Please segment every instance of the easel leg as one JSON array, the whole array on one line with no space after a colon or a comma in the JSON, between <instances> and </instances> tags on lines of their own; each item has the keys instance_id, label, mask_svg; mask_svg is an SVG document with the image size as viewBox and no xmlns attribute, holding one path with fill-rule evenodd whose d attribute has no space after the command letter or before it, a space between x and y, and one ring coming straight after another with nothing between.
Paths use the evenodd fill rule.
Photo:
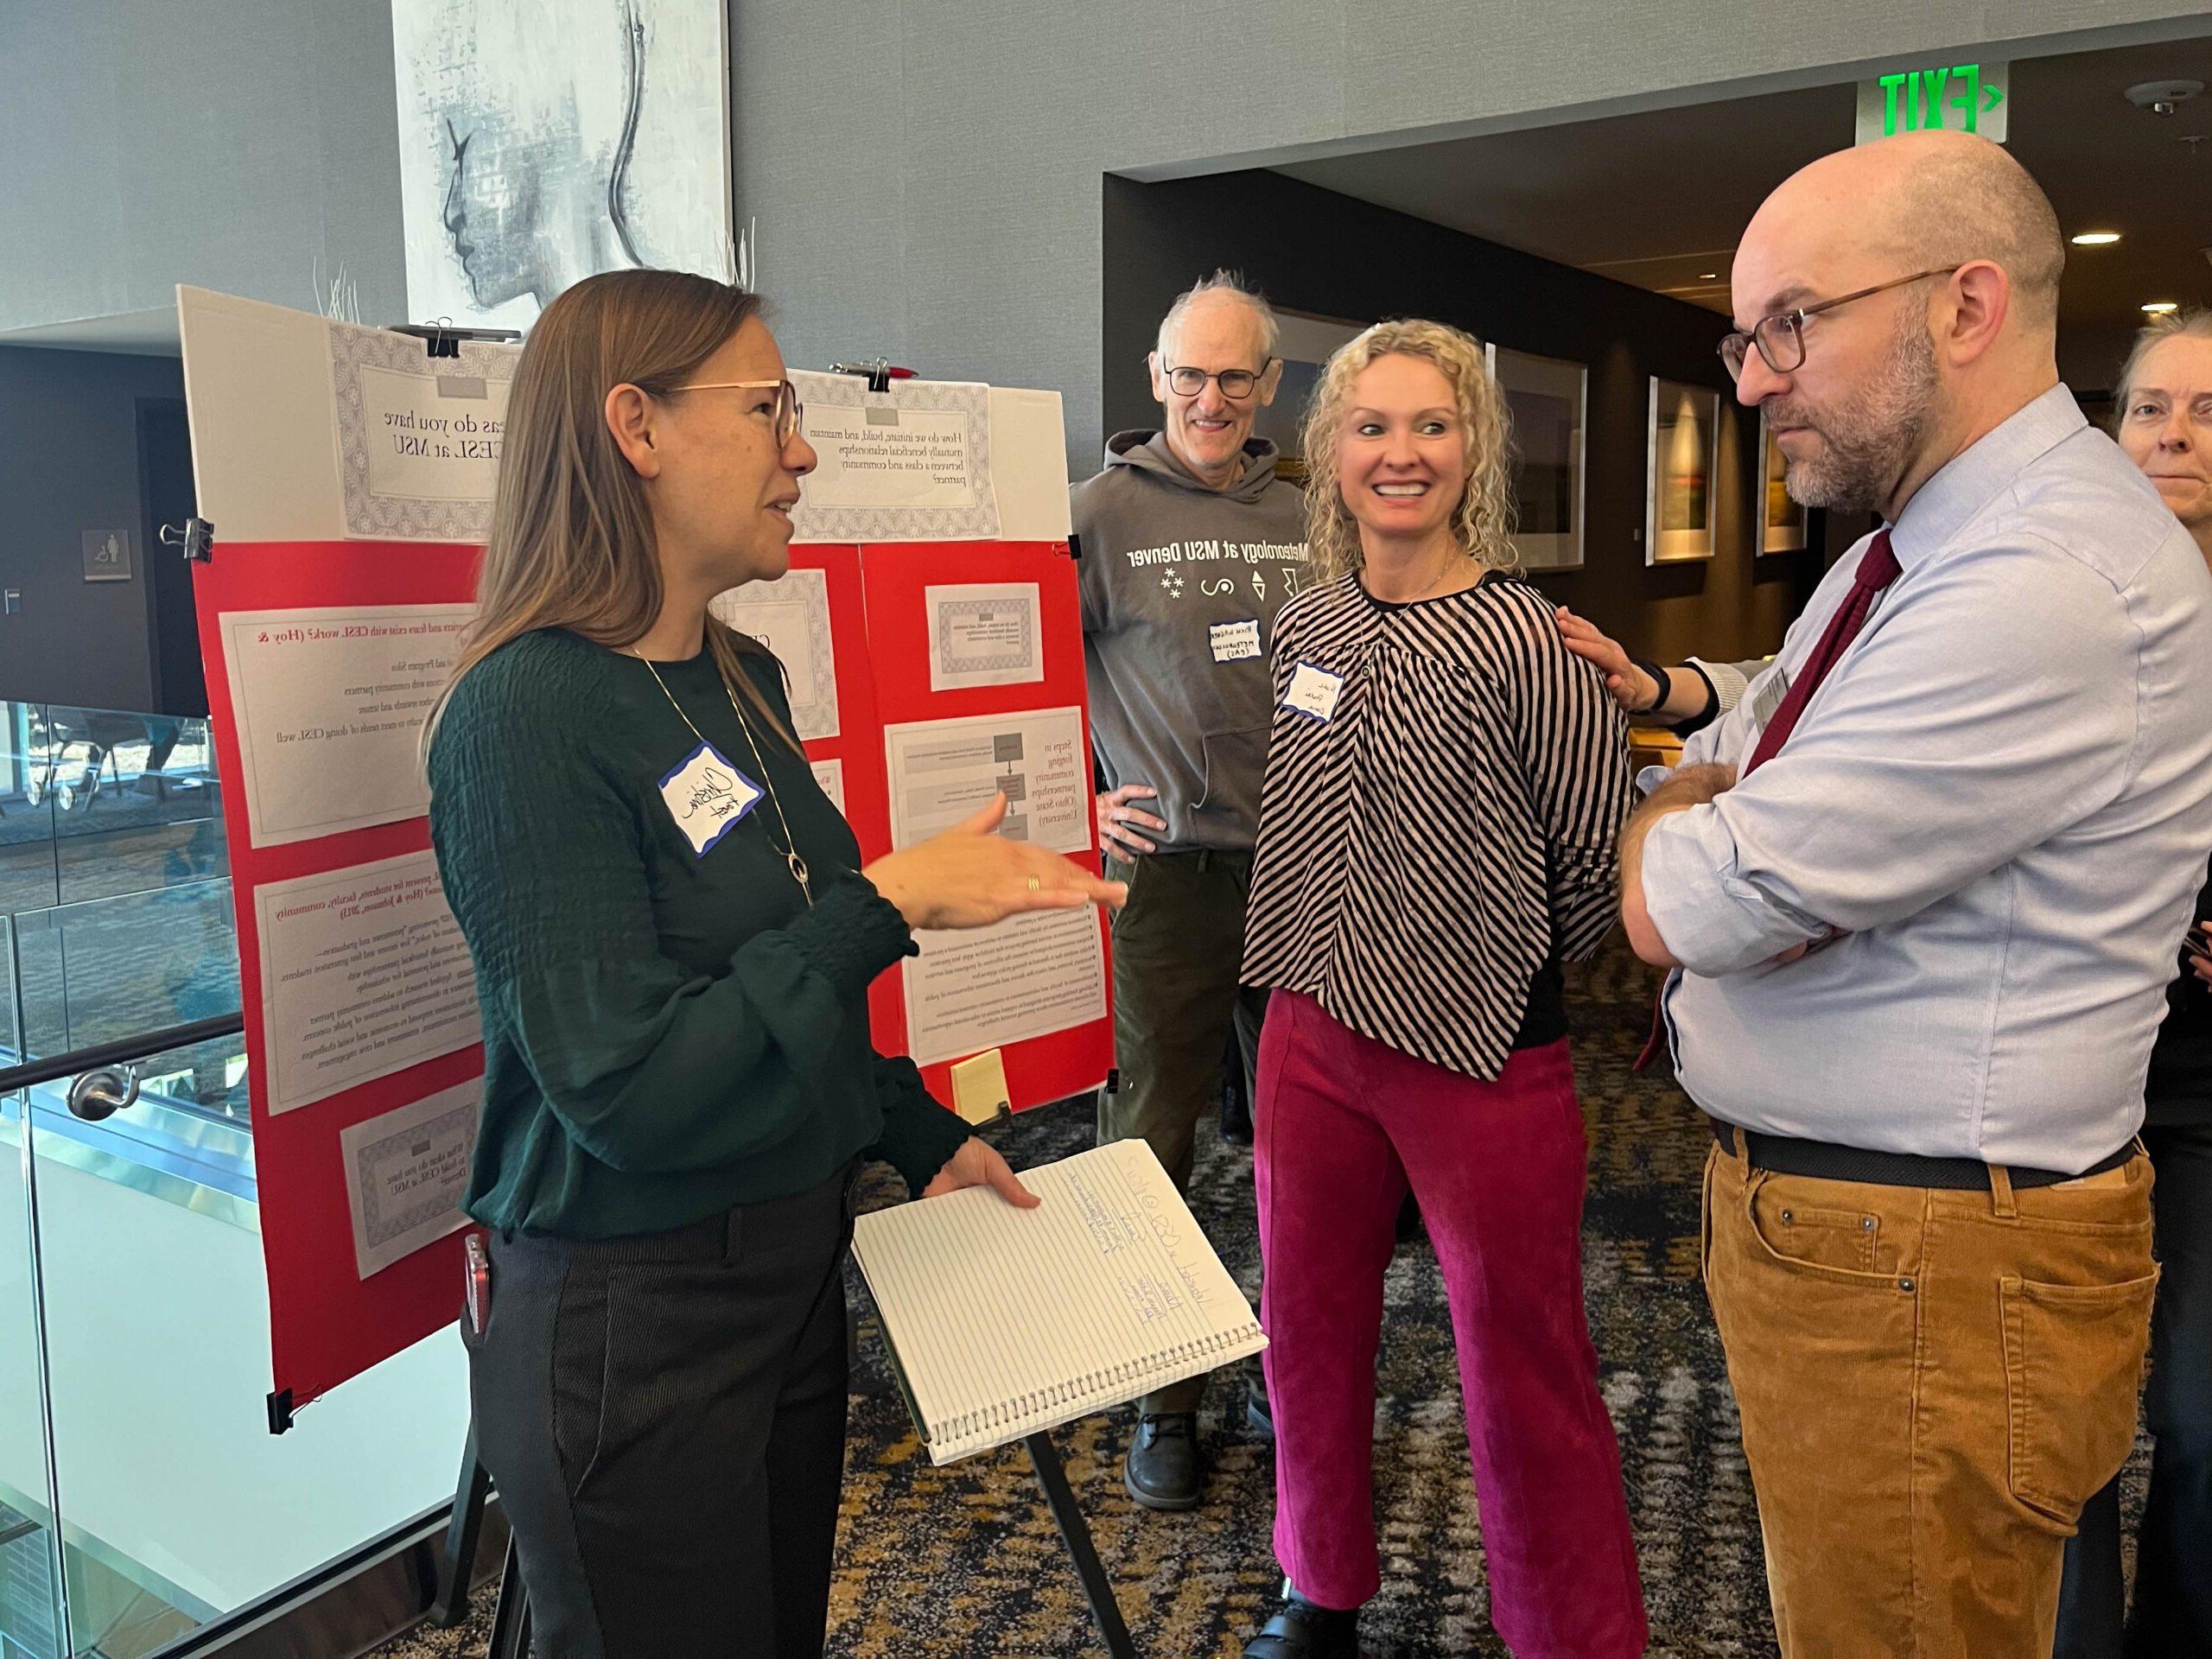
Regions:
<instances>
[{"instance_id":1,"label":"easel leg","mask_svg":"<svg viewBox=\"0 0 2212 1659\"><path fill-rule=\"evenodd\" d=\"M478 1459L476 1434L472 1424L467 1440L442 1563L440 1590L428 1616L429 1623L446 1629L460 1624L468 1617L469 1582L473 1575L485 1508L491 1487L491 1476Z\"/></svg>"},{"instance_id":2,"label":"easel leg","mask_svg":"<svg viewBox=\"0 0 2212 1659\"><path fill-rule=\"evenodd\" d=\"M493 1628L486 1652L486 1659L528 1659L531 1653L531 1622L528 1599L515 1543L511 1535L505 1559Z\"/></svg>"},{"instance_id":3,"label":"easel leg","mask_svg":"<svg viewBox=\"0 0 2212 1659\"><path fill-rule=\"evenodd\" d=\"M1027 1435L1024 1440L1050 1510L1080 1581L1107 1652L1116 1659L1136 1659L1136 1651L1096 1549L1086 1522L1075 1500L1060 1459L1047 1433Z\"/></svg>"}]
</instances>

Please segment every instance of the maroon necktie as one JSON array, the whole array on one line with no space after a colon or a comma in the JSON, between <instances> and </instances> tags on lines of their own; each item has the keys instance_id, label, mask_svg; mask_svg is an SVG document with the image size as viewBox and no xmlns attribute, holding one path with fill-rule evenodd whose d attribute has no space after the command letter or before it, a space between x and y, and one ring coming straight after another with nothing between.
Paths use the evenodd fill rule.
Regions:
<instances>
[{"instance_id":1,"label":"maroon necktie","mask_svg":"<svg viewBox=\"0 0 2212 1659\"><path fill-rule=\"evenodd\" d=\"M1863 627L1881 593L1900 575L1900 567L1892 551L1890 529L1886 525L1876 531L1862 556L1852 587L1811 653L1801 667L1739 772L1739 779L1774 756L1787 742L1807 702ZM1656 1056L1664 1035L1663 989L1655 1005L1653 1027L1649 1039L1631 1066L1634 1071L1644 1071Z\"/></svg>"},{"instance_id":2,"label":"maroon necktie","mask_svg":"<svg viewBox=\"0 0 2212 1659\"><path fill-rule=\"evenodd\" d=\"M1900 567L1893 553L1890 530L1885 525L1874 534L1861 557L1852 588L1838 608L1814 650L1802 664L1742 768L1738 781L1772 757L1785 745L1807 703L1864 626L1881 593L1900 575Z\"/></svg>"}]
</instances>

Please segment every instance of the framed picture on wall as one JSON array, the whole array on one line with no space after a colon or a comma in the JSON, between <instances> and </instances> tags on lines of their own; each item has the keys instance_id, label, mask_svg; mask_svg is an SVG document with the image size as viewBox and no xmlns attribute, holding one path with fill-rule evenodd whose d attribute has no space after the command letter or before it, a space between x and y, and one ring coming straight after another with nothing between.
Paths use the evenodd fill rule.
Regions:
<instances>
[{"instance_id":1,"label":"framed picture on wall","mask_svg":"<svg viewBox=\"0 0 2212 1659\"><path fill-rule=\"evenodd\" d=\"M1364 331L1364 323L1278 309L1280 336L1277 350L1283 365L1274 401L1257 412L1253 435L1274 441L1281 453L1277 470L1286 476L1304 479L1301 428L1323 368L1334 352Z\"/></svg>"},{"instance_id":2,"label":"framed picture on wall","mask_svg":"<svg viewBox=\"0 0 2212 1659\"><path fill-rule=\"evenodd\" d=\"M1763 403L1760 414L1760 450L1761 538L1758 550L1764 554L1802 550L1807 544L1808 510L1788 495L1785 460L1770 429Z\"/></svg>"},{"instance_id":3,"label":"framed picture on wall","mask_svg":"<svg viewBox=\"0 0 2212 1659\"><path fill-rule=\"evenodd\" d=\"M1712 487L1719 423L1719 393L1714 389L1654 378L1650 378L1645 537L1648 564L1708 559L1714 552L1714 503Z\"/></svg>"},{"instance_id":4,"label":"framed picture on wall","mask_svg":"<svg viewBox=\"0 0 2212 1659\"><path fill-rule=\"evenodd\" d=\"M1579 569L1584 564L1584 467L1587 368L1580 364L1491 345L1486 347L1489 365L1510 411L1515 454L1512 487L1516 512L1514 544L1522 566L1530 570Z\"/></svg>"}]
</instances>

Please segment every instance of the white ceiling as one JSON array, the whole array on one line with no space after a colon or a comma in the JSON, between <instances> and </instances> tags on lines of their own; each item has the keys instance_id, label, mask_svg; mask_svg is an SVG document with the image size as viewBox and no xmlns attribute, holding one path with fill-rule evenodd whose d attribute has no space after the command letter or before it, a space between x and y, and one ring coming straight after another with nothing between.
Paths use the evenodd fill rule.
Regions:
<instances>
[{"instance_id":1,"label":"white ceiling","mask_svg":"<svg viewBox=\"0 0 2212 1659\"><path fill-rule=\"evenodd\" d=\"M1284 165L1283 174L1523 251L1726 312L1728 267L1738 233L1768 190L1795 168L1853 140L1855 88L1840 85ZM2018 60L2011 67L2009 148L2045 187L2066 231L2117 229L2123 242L2106 249L2071 248L2062 302L2062 365L2075 385L2100 386L2149 300L2212 304L2212 89L2163 118L2130 105L2123 90L2143 80L2195 79L2212 88L2212 35L2191 40ZM2178 25L2212 29L2211 16Z\"/></svg>"}]
</instances>

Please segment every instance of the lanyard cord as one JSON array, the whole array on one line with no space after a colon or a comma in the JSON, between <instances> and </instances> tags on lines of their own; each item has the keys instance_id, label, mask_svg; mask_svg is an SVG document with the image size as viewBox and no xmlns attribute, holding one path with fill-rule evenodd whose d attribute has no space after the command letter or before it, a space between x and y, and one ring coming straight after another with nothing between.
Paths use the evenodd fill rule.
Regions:
<instances>
[{"instance_id":1,"label":"lanyard cord","mask_svg":"<svg viewBox=\"0 0 2212 1659\"><path fill-rule=\"evenodd\" d=\"M809 907L813 904L808 867L798 851L779 795L748 722L726 680L722 686L747 741L783 831L784 846L779 849ZM713 748L666 686L652 663L632 645L629 652L646 666L662 693L703 747Z\"/></svg>"}]
</instances>

